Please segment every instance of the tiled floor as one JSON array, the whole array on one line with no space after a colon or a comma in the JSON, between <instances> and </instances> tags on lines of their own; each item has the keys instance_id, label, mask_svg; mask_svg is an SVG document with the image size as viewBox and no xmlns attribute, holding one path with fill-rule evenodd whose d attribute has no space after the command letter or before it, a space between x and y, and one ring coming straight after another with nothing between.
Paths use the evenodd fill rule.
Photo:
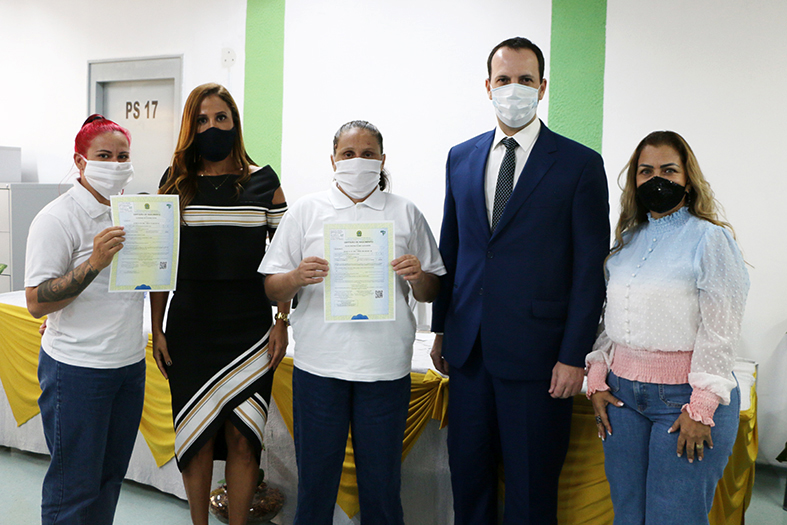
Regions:
<instances>
[{"instance_id":1,"label":"tiled floor","mask_svg":"<svg viewBox=\"0 0 787 525\"><path fill-rule=\"evenodd\" d=\"M0 446L0 525L29 525L40 523L39 511L41 483L48 464L48 456L26 453ZM121 493L115 521L115 525L190 525L187 502L145 486L131 482L126 482ZM757 466L755 484L751 503L746 513L746 525L787 525L787 512L782 509L785 486L787 482L787 469L764 466ZM211 525L221 523L211 516Z\"/></svg>"},{"instance_id":2,"label":"tiled floor","mask_svg":"<svg viewBox=\"0 0 787 525\"><path fill-rule=\"evenodd\" d=\"M751 504L747 510L745 517L745 525L787 525L787 511L782 509L785 492L785 484L787 480L787 469L782 468L758 465L756 470L755 481Z\"/></svg>"},{"instance_id":3,"label":"tiled floor","mask_svg":"<svg viewBox=\"0 0 787 525\"><path fill-rule=\"evenodd\" d=\"M40 523L40 502L41 484L49 462L48 456L23 452L5 447L0 447L0 525L32 525ZM120 525L191 525L187 502L147 486L132 482L126 481L121 492L114 523ZM222 523L211 515L210 525Z\"/></svg>"}]
</instances>

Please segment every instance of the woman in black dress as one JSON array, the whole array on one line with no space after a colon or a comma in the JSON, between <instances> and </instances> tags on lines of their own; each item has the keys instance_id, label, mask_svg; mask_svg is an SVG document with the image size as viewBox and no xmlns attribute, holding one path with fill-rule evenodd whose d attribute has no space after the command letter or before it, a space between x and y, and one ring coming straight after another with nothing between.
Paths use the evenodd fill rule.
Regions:
<instances>
[{"instance_id":1,"label":"woman in black dress","mask_svg":"<svg viewBox=\"0 0 787 525\"><path fill-rule=\"evenodd\" d=\"M275 325L258 268L265 251L266 239L272 236L287 207L278 178L269 165L259 169L245 151L237 106L228 91L218 84L204 84L194 89L186 102L176 151L158 193L179 194L182 220L177 288L170 303L165 336L163 321L168 293L151 293L153 352L162 374L169 379L176 436L175 455L183 477L193 524L207 525L210 488L214 459L226 460L230 524L245 524L256 483L273 373L286 351L289 303L279 303Z\"/></svg>"}]
</instances>

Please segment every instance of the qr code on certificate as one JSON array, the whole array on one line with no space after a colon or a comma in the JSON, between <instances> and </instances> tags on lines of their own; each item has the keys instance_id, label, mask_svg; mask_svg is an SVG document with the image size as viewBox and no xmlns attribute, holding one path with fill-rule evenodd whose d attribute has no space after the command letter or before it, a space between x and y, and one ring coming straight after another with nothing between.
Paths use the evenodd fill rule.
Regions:
<instances>
[{"instance_id":1,"label":"qr code on certificate","mask_svg":"<svg viewBox=\"0 0 787 525\"><path fill-rule=\"evenodd\" d=\"M169 264L165 261L161 261L159 264L159 269L162 270L166 270L167 268L167 264Z\"/></svg>"},{"instance_id":2,"label":"qr code on certificate","mask_svg":"<svg viewBox=\"0 0 787 525\"><path fill-rule=\"evenodd\" d=\"M376 299L380 299L383 298L383 290L375 290L375 297Z\"/></svg>"}]
</instances>

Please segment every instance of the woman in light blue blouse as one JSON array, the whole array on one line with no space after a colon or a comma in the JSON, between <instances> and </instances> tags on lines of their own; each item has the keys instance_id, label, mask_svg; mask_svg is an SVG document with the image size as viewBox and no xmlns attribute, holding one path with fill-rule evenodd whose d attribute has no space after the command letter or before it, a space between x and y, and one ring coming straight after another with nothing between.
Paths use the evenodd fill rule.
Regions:
<instances>
[{"instance_id":1,"label":"woman in light blue blouse","mask_svg":"<svg viewBox=\"0 0 787 525\"><path fill-rule=\"evenodd\" d=\"M717 482L721 478L737 434L740 392L732 372L749 283L744 262L729 225L717 218L717 203L689 145L677 132L653 132L640 142L627 165L615 246L606 263L608 282L604 329L587 359L588 393L593 403L600 438L604 440L605 466L615 513L615 524L707 524Z\"/></svg>"}]
</instances>

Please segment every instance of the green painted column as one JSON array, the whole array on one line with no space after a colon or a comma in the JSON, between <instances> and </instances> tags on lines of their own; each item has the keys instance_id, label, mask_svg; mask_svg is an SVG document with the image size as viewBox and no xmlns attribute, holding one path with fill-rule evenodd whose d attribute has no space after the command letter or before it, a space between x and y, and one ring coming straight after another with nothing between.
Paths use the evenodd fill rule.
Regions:
<instances>
[{"instance_id":1,"label":"green painted column","mask_svg":"<svg viewBox=\"0 0 787 525\"><path fill-rule=\"evenodd\" d=\"M602 144L606 22L607 0L552 0L552 20L549 73L549 125L550 129L584 144L600 153Z\"/></svg>"},{"instance_id":2,"label":"green painted column","mask_svg":"<svg viewBox=\"0 0 787 525\"><path fill-rule=\"evenodd\" d=\"M283 104L284 19L285 13L285 0L247 0L245 64L244 108L243 120L245 145L251 157L260 165L270 164L277 173L281 173L282 116Z\"/></svg>"}]
</instances>

